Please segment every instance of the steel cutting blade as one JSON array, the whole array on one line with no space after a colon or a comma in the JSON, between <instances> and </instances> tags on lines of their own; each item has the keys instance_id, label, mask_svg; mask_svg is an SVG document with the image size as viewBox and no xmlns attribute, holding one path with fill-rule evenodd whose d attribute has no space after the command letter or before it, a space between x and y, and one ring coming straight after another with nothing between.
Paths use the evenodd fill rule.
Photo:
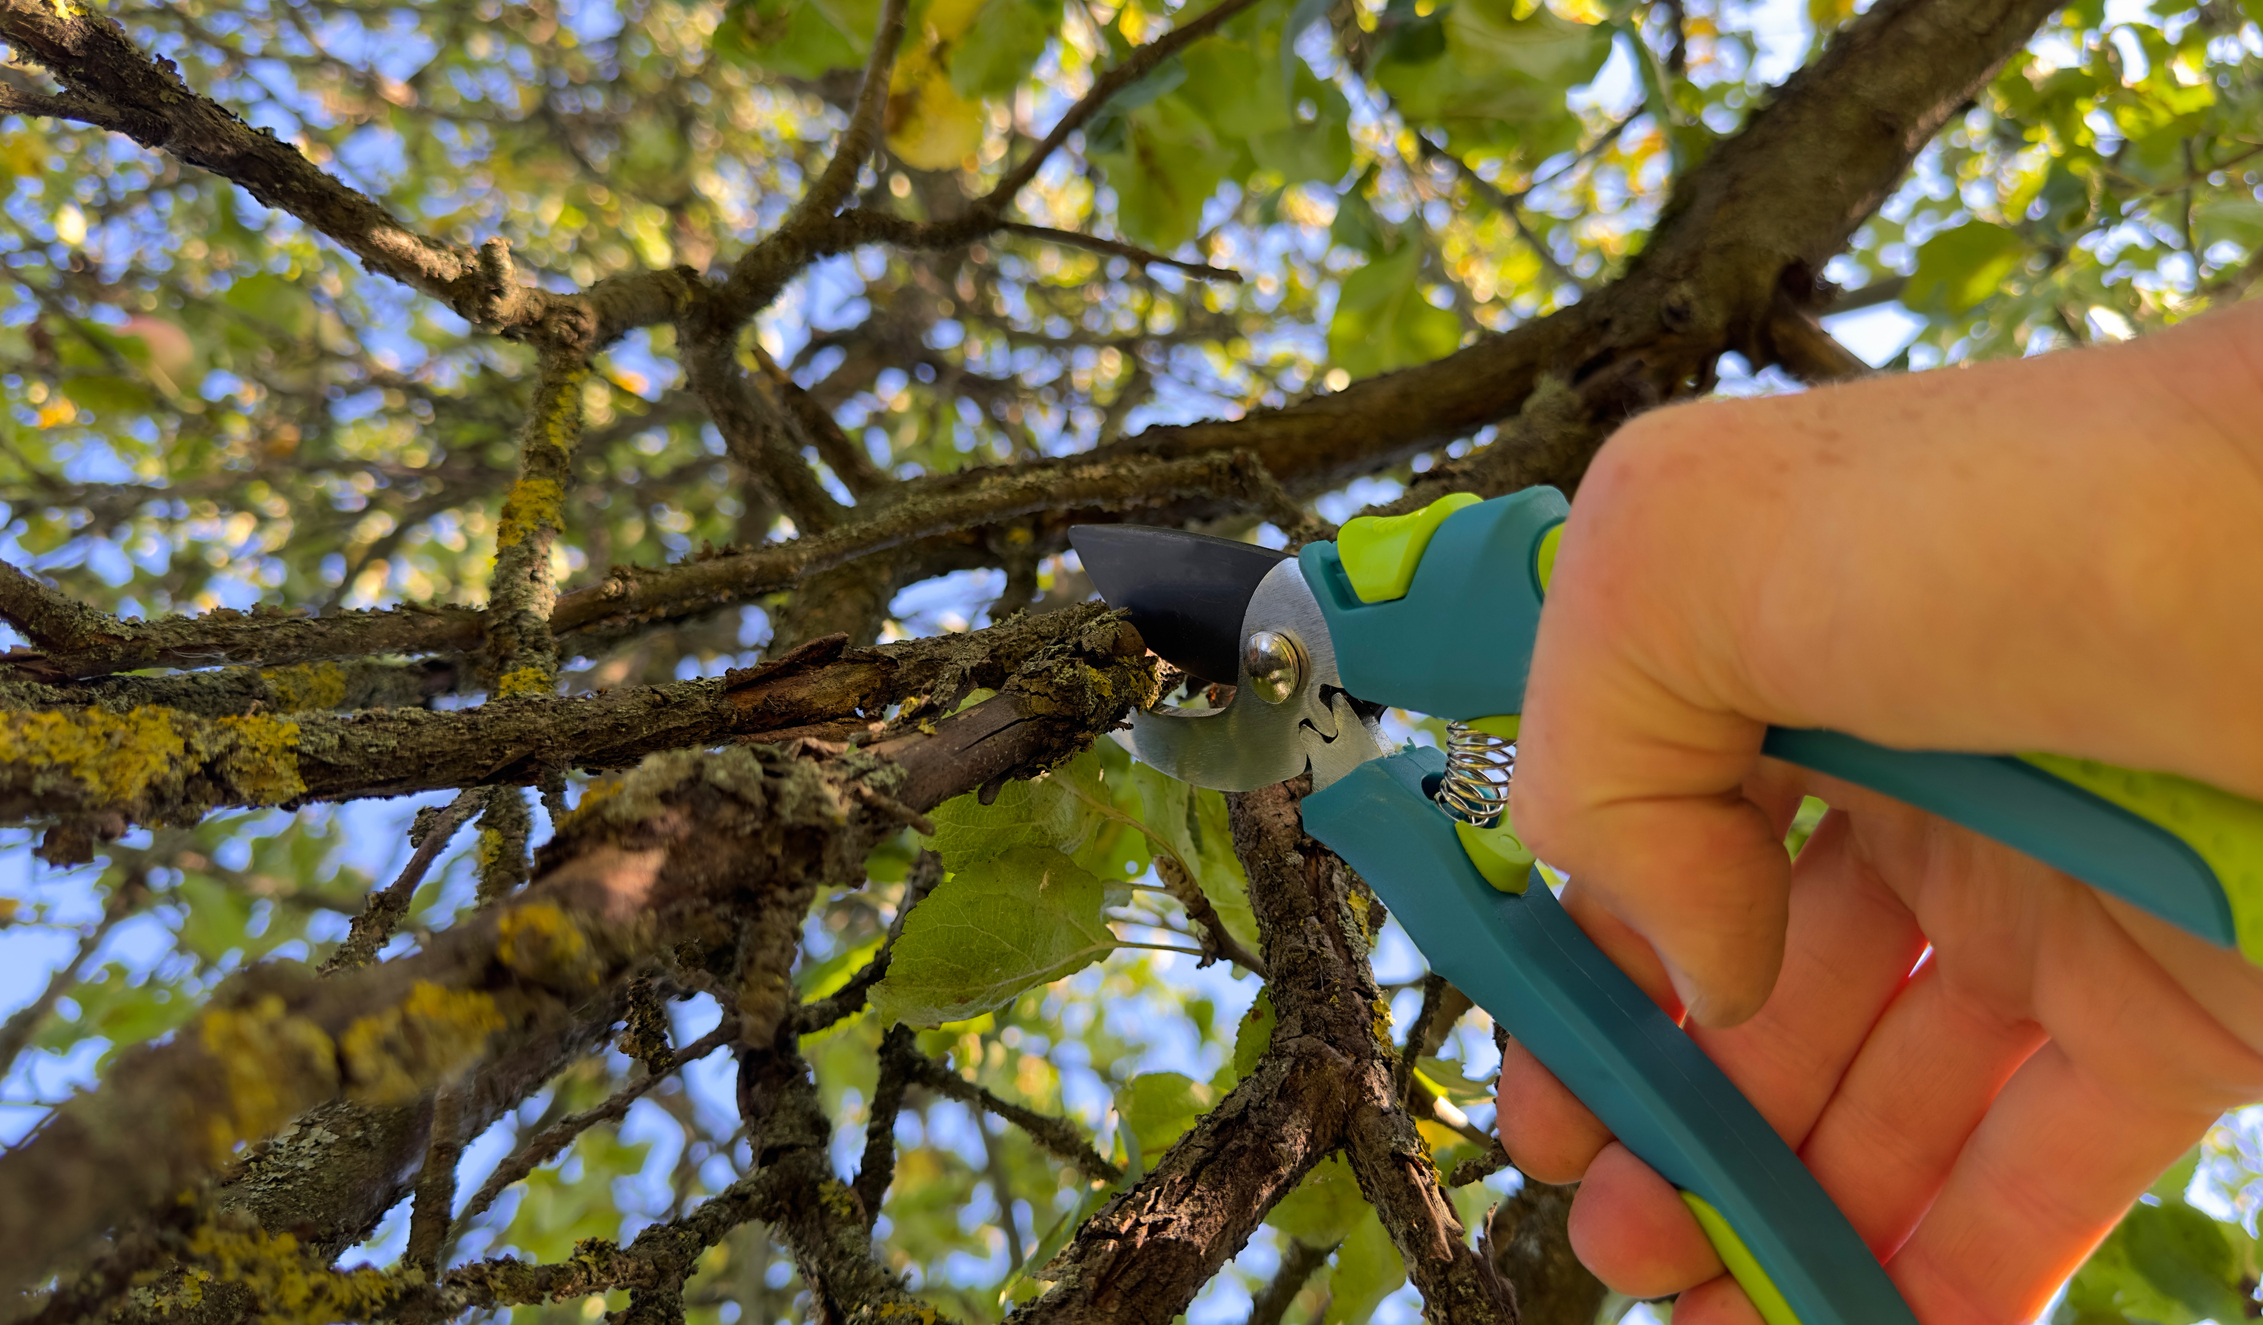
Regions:
<instances>
[{"instance_id":1,"label":"steel cutting blade","mask_svg":"<svg viewBox=\"0 0 2263 1325\"><path fill-rule=\"evenodd\" d=\"M1071 528L1067 535L1102 598L1111 606L1125 612L1156 655L1208 682L1231 684L1237 681L1244 615L1261 581L1290 554L1234 541L1172 529L1127 525L1082 525Z\"/></svg>"}]
</instances>

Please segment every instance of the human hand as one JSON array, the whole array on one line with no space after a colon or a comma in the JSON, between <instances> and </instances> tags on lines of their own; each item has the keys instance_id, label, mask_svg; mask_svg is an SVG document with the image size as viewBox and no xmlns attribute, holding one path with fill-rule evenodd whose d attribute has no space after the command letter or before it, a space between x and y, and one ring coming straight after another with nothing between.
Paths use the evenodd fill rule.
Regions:
<instances>
[{"instance_id":1,"label":"human hand","mask_svg":"<svg viewBox=\"0 0 2263 1325\"><path fill-rule=\"evenodd\" d=\"M1906 748L2059 751L2178 772L2263 795L2263 631L2249 605L2263 592L2263 480L2247 427L2263 397L2245 348L2263 329L2246 311L2127 346L1752 402L1668 410L1635 422L1603 452L1580 494L1556 564L1528 688L1513 811L1521 837L1575 879L1566 907L1670 1012L1687 1005L1699 1041L1807 1160L1928 1322L2027 1320L2133 1198L2225 1109L2263 1093L2263 976L2242 961L2008 850L1886 799L1757 758L1765 724L1829 727ZM1523 1170L1547 1182L1587 1177L1573 1211L1574 1248L1612 1286L1647 1297L1699 1285L1676 1308L1698 1321L1752 1316L1670 1187L1624 1151L1533 1060L1512 1045L1502 1075L1502 1140ZM1781 832L1802 789L1841 806L1788 869Z\"/></svg>"}]
</instances>

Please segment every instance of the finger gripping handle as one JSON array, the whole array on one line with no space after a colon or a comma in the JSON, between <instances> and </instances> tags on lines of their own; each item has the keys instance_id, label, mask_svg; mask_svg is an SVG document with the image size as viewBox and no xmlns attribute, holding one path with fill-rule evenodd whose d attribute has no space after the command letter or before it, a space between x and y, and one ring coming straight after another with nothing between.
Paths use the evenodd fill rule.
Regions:
<instances>
[{"instance_id":1,"label":"finger gripping handle","mask_svg":"<svg viewBox=\"0 0 2263 1325\"><path fill-rule=\"evenodd\" d=\"M1366 879L1438 971L1485 1009L1557 1076L1630 1150L1717 1216L1700 1219L1734 1273L1745 1252L1740 1282L1773 1325L1914 1325L1914 1318L1866 1246L1790 1149L1709 1059L1572 922L1542 882L1512 896L1487 885L1465 854L1449 818L1423 795L1422 781L1443 771L1443 759L1436 750L1416 749L1366 764L1303 802L1305 827Z\"/></svg>"}]
</instances>

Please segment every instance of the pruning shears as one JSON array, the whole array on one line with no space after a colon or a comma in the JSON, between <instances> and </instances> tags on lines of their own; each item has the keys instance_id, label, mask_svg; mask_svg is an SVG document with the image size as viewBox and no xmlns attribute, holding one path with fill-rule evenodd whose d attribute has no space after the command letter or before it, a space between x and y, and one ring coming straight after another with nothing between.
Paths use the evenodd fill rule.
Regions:
<instances>
[{"instance_id":1,"label":"pruning shears","mask_svg":"<svg viewBox=\"0 0 2263 1325\"><path fill-rule=\"evenodd\" d=\"M1515 740L1536 629L1568 503L1555 489L1533 488L1494 501L1456 493L1408 515L1358 518L1294 555L1182 531L1117 525L1078 526L1069 537L1104 600L1128 614L1155 653L1200 680L1233 684L1232 700L1213 709L1159 707L1137 712L1120 739L1136 758L1179 780L1224 791L1251 790L1310 771L1315 790L1302 801L1305 828L1364 877L1431 963L1555 1073L1629 1149L1673 1183L1768 1325L1914 1325L1914 1317L1875 1258L1793 1152L1711 1061L1561 910L1545 868L1519 841L1506 811ZM2218 944L2263 963L2263 805L2188 779L2050 755L1984 755L1893 750L1836 732L1772 728L1763 752L1884 793L1994 838ZM1388 749L1376 721L1387 705L1447 720L1446 748Z\"/></svg>"}]
</instances>

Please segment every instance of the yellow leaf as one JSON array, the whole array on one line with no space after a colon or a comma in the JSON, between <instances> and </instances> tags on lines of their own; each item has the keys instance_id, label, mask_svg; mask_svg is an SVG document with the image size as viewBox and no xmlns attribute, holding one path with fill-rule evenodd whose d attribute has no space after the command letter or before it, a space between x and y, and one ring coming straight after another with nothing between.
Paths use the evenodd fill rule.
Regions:
<instances>
[{"instance_id":1,"label":"yellow leaf","mask_svg":"<svg viewBox=\"0 0 2263 1325\"><path fill-rule=\"evenodd\" d=\"M890 97L884 120L888 145L906 163L923 170L953 169L979 149L985 125L981 103L961 97L950 85L947 66L951 47L972 26L985 0L934 0L927 10L915 44L899 58L891 79Z\"/></svg>"},{"instance_id":2,"label":"yellow leaf","mask_svg":"<svg viewBox=\"0 0 2263 1325\"><path fill-rule=\"evenodd\" d=\"M980 104L960 97L950 86L944 69L930 61L923 61L928 69L909 86L891 95L887 113L887 141L891 150L906 163L924 171L954 168L981 146L985 118Z\"/></svg>"},{"instance_id":3,"label":"yellow leaf","mask_svg":"<svg viewBox=\"0 0 2263 1325\"><path fill-rule=\"evenodd\" d=\"M39 427L50 427L71 422L76 418L77 410L74 404L66 397L58 395L40 409L38 416Z\"/></svg>"}]
</instances>

